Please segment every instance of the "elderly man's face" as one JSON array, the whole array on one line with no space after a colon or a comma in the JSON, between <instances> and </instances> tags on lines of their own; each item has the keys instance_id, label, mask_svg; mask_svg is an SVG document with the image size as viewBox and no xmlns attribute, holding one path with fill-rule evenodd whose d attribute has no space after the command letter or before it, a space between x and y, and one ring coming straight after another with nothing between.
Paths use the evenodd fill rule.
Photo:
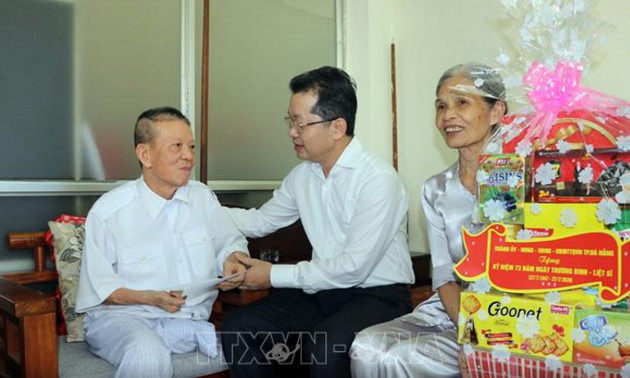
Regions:
<instances>
[{"instance_id":1,"label":"elderly man's face","mask_svg":"<svg viewBox=\"0 0 630 378\"><path fill-rule=\"evenodd\" d=\"M194 141L190 126L180 120L167 120L153 123L156 133L156 137L152 143L147 144L146 158L144 162L143 174L148 185L155 192L165 198L171 198L178 188L188 183L195 162Z\"/></svg>"}]
</instances>

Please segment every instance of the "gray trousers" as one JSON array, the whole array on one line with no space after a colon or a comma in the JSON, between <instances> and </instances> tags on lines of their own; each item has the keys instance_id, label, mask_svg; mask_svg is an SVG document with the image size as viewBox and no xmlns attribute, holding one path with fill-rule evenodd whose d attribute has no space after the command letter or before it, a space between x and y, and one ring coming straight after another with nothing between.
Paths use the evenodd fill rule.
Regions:
<instances>
[{"instance_id":1,"label":"gray trousers","mask_svg":"<svg viewBox=\"0 0 630 378\"><path fill-rule=\"evenodd\" d=\"M171 353L188 353L196 350L210 357L215 357L217 353L216 336L213 324L208 322L177 318L167 318L149 319L134 315L112 312L108 313L88 314L84 319L85 337L92 353L107 361L117 367L116 378L144 378L173 377L173 371Z\"/></svg>"}]
</instances>

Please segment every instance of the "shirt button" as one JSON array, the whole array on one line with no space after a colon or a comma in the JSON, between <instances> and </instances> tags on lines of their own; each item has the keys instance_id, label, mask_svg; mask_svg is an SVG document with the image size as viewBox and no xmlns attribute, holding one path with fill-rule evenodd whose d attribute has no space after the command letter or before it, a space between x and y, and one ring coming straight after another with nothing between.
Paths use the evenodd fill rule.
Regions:
<instances>
[{"instance_id":1,"label":"shirt button","mask_svg":"<svg viewBox=\"0 0 630 378\"><path fill-rule=\"evenodd\" d=\"M140 263L142 264L145 264L147 260L146 256L144 256L140 259Z\"/></svg>"}]
</instances>

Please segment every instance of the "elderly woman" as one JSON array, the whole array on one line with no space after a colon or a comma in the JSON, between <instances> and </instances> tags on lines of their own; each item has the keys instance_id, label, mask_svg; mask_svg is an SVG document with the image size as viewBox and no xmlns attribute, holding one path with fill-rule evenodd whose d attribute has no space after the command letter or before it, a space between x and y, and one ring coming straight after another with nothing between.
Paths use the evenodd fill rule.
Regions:
<instances>
[{"instance_id":1,"label":"elderly woman","mask_svg":"<svg viewBox=\"0 0 630 378\"><path fill-rule=\"evenodd\" d=\"M476 173L478 169L478 158L491 145L500 149L500 142L492 143L500 132L500 123L507 110L505 100L505 88L499 75L491 68L478 64L466 64L453 67L444 73L438 82L435 105L436 111L436 126L448 146L458 150L459 157L453 165L429 179L422 188L422 203L427 222L427 229L433 268L432 285L437 294L418 306L412 313L392 321L367 328L358 334L351 348L353 377L456 377L460 374L467 376L465 365L457 341L457 328L461 287L453 270L454 266L465 254L462 239L462 227L473 228L473 211L476 206Z\"/></svg>"}]
</instances>

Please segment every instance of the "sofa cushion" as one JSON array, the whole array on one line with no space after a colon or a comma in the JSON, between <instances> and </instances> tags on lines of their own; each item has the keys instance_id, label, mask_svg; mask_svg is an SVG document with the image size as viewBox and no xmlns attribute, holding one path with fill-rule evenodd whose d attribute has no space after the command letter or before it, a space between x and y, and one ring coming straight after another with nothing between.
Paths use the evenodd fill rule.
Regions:
<instances>
[{"instance_id":1,"label":"sofa cushion","mask_svg":"<svg viewBox=\"0 0 630 378\"><path fill-rule=\"evenodd\" d=\"M59 378L77 378L81 377L100 378L109 378L114 376L115 372L115 367L104 360L94 355L90 352L89 347L86 342L67 343L62 337L59 337ZM172 354L174 374L174 378L188 378L204 376L227 370L228 368L224 361L222 351L219 344L217 347L219 355L214 359L197 352L182 354Z\"/></svg>"},{"instance_id":2,"label":"sofa cushion","mask_svg":"<svg viewBox=\"0 0 630 378\"><path fill-rule=\"evenodd\" d=\"M54 249L55 263L58 274L59 287L61 294L61 307L67 330L67 342L84 341L83 318L84 314L76 314L75 307L78 286L81 260L85 235L85 228L84 224L85 218L79 217L62 216L56 221L51 221L48 223L52 236Z\"/></svg>"},{"instance_id":3,"label":"sofa cushion","mask_svg":"<svg viewBox=\"0 0 630 378\"><path fill-rule=\"evenodd\" d=\"M115 372L115 367L104 360L94 355L90 352L89 347L86 342L67 343L63 337L59 337L58 347L59 346L59 378L91 377L98 378L113 377Z\"/></svg>"}]
</instances>

